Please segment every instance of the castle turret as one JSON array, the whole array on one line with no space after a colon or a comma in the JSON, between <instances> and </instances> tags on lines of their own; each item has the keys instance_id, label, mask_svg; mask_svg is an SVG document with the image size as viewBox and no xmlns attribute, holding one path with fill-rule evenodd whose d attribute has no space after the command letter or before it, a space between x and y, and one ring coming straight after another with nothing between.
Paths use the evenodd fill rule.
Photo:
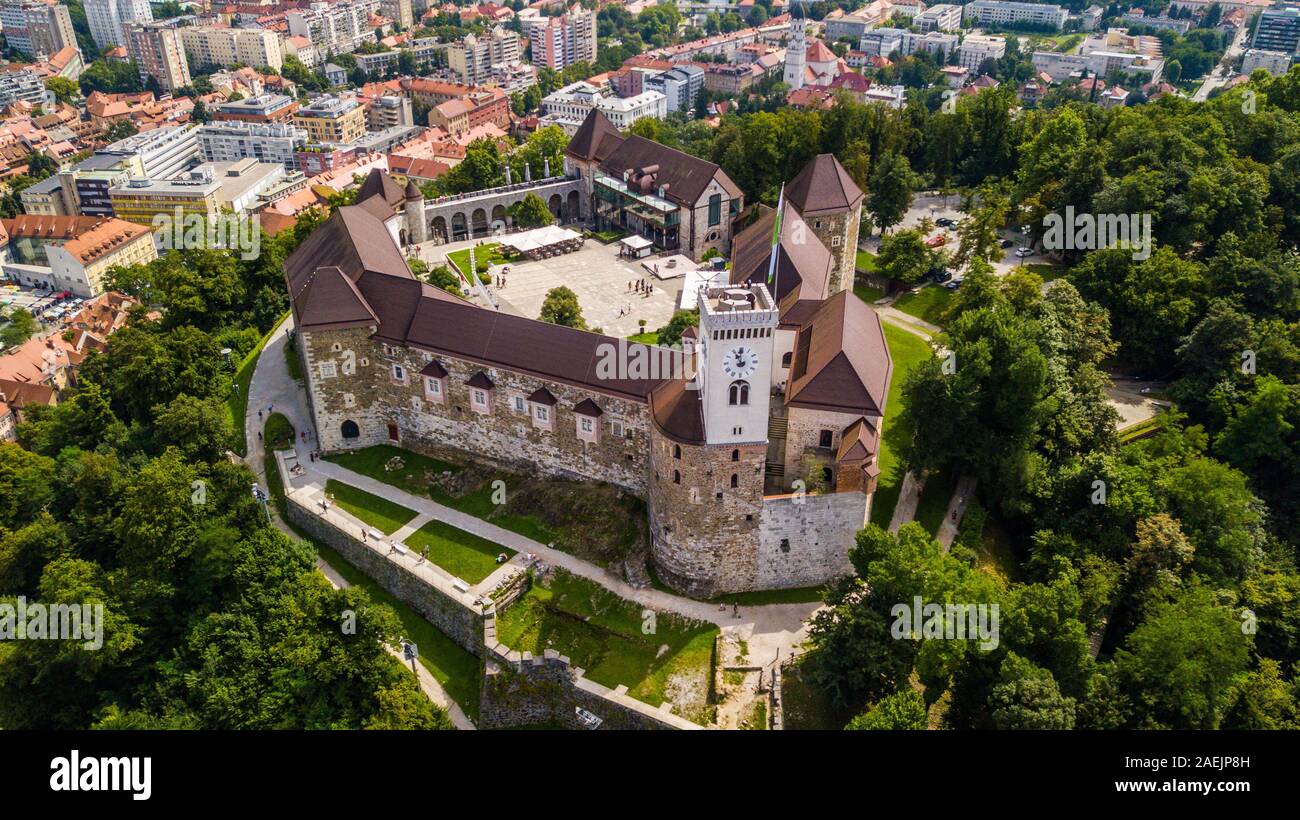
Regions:
<instances>
[{"instance_id":1,"label":"castle turret","mask_svg":"<svg viewBox=\"0 0 1300 820\"><path fill-rule=\"evenodd\" d=\"M864 195L846 170L833 154L820 154L807 164L785 188L786 200L797 209L806 224L830 252L834 261L827 288L827 296L853 288L857 247Z\"/></svg>"},{"instance_id":2,"label":"castle turret","mask_svg":"<svg viewBox=\"0 0 1300 820\"><path fill-rule=\"evenodd\" d=\"M408 179L404 194L406 203L404 207L408 244L414 244L422 243L428 240L428 227L425 211L425 200L422 192L412 179Z\"/></svg>"}]
</instances>

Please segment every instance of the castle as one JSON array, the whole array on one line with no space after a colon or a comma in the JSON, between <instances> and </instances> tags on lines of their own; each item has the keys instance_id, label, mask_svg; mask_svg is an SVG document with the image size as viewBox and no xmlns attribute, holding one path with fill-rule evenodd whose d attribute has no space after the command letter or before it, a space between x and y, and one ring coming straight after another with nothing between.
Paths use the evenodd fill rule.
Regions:
<instances>
[{"instance_id":1,"label":"castle","mask_svg":"<svg viewBox=\"0 0 1300 820\"><path fill-rule=\"evenodd\" d=\"M878 315L851 293L853 253L863 196L833 155L813 160L788 186L772 278L767 278L777 213L770 211L733 237L729 284L700 291L700 325L675 357L681 372L647 375L606 366L630 347L626 341L481 308L414 278L385 220L398 209L384 197L385 183L366 181L357 205L338 208L286 261L285 269L318 440L325 452L392 443L436 455L606 482L646 498L652 534L650 556L660 580L698 598L739 591L817 585L846 573L853 536L866 522L877 476L879 438L892 367ZM570 162L591 163L589 144L571 148Z\"/></svg>"},{"instance_id":2,"label":"castle","mask_svg":"<svg viewBox=\"0 0 1300 820\"><path fill-rule=\"evenodd\" d=\"M633 233L648 239L657 250L679 253L699 262L711 249L725 256L731 247L733 223L745 207L743 193L718 165L636 135L624 135L598 110L592 111L566 147L564 177L551 177L549 160L544 167L544 179L512 184L506 167L507 186L429 201L411 180L403 187L386 174L373 170L358 191L356 202L383 222L399 246L477 238L512 227L508 206L536 192L560 221L581 220L596 229Z\"/></svg>"}]
</instances>

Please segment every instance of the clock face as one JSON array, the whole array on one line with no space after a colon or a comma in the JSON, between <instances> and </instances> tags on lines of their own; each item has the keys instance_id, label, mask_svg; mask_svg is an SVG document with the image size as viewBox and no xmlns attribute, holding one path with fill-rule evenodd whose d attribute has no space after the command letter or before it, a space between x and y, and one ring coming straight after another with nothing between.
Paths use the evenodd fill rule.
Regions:
<instances>
[{"instance_id":1,"label":"clock face","mask_svg":"<svg viewBox=\"0 0 1300 820\"><path fill-rule=\"evenodd\" d=\"M730 349L724 356L722 366L725 373L732 378L744 378L753 374L757 369L759 362L759 353L747 347L741 346Z\"/></svg>"}]
</instances>

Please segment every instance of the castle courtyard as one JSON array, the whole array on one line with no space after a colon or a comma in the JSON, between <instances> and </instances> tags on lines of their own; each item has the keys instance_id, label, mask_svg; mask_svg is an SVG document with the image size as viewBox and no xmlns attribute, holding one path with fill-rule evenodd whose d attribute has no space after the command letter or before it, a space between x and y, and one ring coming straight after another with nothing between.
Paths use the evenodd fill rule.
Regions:
<instances>
[{"instance_id":1,"label":"castle courtyard","mask_svg":"<svg viewBox=\"0 0 1300 820\"><path fill-rule=\"evenodd\" d=\"M562 284L575 292L588 327L602 329L607 335L625 337L640 333L639 320L646 319L646 331L654 331L666 324L671 317L685 278L659 279L652 276L642 266L642 262L656 260L633 260L620 257L618 242L606 245L589 238L579 251L546 259L510 263L506 288L492 288L492 294L499 302L501 310L529 318L537 319L547 293ZM468 242L437 247L425 256L440 264L447 253L466 247ZM629 290L627 285L643 278L654 284L654 292L648 296ZM629 306L631 312L620 316L620 312Z\"/></svg>"}]
</instances>

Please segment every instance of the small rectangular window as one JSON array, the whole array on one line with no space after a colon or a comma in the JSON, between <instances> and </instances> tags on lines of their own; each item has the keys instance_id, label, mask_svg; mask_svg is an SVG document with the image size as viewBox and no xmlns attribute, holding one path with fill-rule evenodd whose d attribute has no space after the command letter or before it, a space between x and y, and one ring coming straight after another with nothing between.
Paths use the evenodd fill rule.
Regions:
<instances>
[{"instance_id":1,"label":"small rectangular window","mask_svg":"<svg viewBox=\"0 0 1300 820\"><path fill-rule=\"evenodd\" d=\"M585 417L580 420L580 425L583 432L588 433L593 432L593 423L591 418Z\"/></svg>"},{"instance_id":2,"label":"small rectangular window","mask_svg":"<svg viewBox=\"0 0 1300 820\"><path fill-rule=\"evenodd\" d=\"M484 406L486 403L486 392L480 389L474 390L473 399L475 404L479 406Z\"/></svg>"},{"instance_id":3,"label":"small rectangular window","mask_svg":"<svg viewBox=\"0 0 1300 820\"><path fill-rule=\"evenodd\" d=\"M542 406L538 406L536 410L536 416L539 421L547 421L549 418L549 408Z\"/></svg>"},{"instance_id":4,"label":"small rectangular window","mask_svg":"<svg viewBox=\"0 0 1300 820\"><path fill-rule=\"evenodd\" d=\"M624 427L621 421L611 421L611 428L612 432L615 437L624 437Z\"/></svg>"},{"instance_id":5,"label":"small rectangular window","mask_svg":"<svg viewBox=\"0 0 1300 820\"><path fill-rule=\"evenodd\" d=\"M525 402L524 397L520 396L514 396L514 408L516 412L525 412Z\"/></svg>"},{"instance_id":6,"label":"small rectangular window","mask_svg":"<svg viewBox=\"0 0 1300 820\"><path fill-rule=\"evenodd\" d=\"M319 367L321 378L331 378L336 376L336 366L334 362L322 362Z\"/></svg>"}]
</instances>

